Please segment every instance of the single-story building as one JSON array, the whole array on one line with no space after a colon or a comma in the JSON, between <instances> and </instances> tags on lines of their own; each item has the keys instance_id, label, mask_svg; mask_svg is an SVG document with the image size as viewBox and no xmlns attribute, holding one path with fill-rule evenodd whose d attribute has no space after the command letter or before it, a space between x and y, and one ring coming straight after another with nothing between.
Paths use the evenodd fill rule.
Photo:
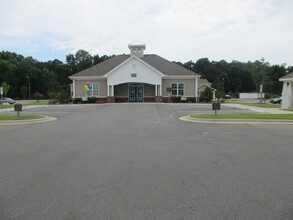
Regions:
<instances>
[{"instance_id":1,"label":"single-story building","mask_svg":"<svg viewBox=\"0 0 293 220\"><path fill-rule=\"evenodd\" d=\"M201 92L205 87L210 85L207 80L200 79L200 75L181 66L154 54L144 54L145 44L136 42L128 45L130 51L130 55L118 55L91 67L77 73L69 77L72 80L71 89L72 98L93 97L110 102L161 102L171 96L179 96L195 98L197 100ZM90 88L84 89L87 82L91 84Z\"/></svg>"},{"instance_id":2,"label":"single-story building","mask_svg":"<svg viewBox=\"0 0 293 220\"><path fill-rule=\"evenodd\" d=\"M280 78L279 81L283 82L282 99L282 104L281 108L284 109L288 109L293 108L293 72Z\"/></svg>"},{"instance_id":3,"label":"single-story building","mask_svg":"<svg viewBox=\"0 0 293 220\"><path fill-rule=\"evenodd\" d=\"M200 97L202 92L204 92L207 87L211 88L213 92L213 99L215 99L216 88L215 90L211 85L213 83L208 82L208 80L206 79L200 79L202 78L198 79L198 97Z\"/></svg>"}]
</instances>

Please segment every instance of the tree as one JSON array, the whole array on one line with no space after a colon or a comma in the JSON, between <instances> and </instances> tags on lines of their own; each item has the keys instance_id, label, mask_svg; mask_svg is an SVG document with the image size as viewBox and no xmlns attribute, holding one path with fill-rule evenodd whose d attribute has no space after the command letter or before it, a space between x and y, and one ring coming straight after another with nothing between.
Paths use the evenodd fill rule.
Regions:
<instances>
[{"instance_id":1,"label":"tree","mask_svg":"<svg viewBox=\"0 0 293 220\"><path fill-rule=\"evenodd\" d=\"M210 87L206 87L205 89L201 94L200 99L199 97L200 102L211 102L213 98L213 92L211 88Z\"/></svg>"},{"instance_id":2,"label":"tree","mask_svg":"<svg viewBox=\"0 0 293 220\"><path fill-rule=\"evenodd\" d=\"M217 77L213 83L212 82L212 87L216 89L217 90L216 94L216 98L220 99L221 97L222 99L225 94L224 89L224 78L221 77Z\"/></svg>"},{"instance_id":3,"label":"tree","mask_svg":"<svg viewBox=\"0 0 293 220\"><path fill-rule=\"evenodd\" d=\"M26 99L27 92L28 88L26 86L22 86L20 89L20 93L22 96L21 95L22 99Z\"/></svg>"},{"instance_id":4,"label":"tree","mask_svg":"<svg viewBox=\"0 0 293 220\"><path fill-rule=\"evenodd\" d=\"M4 96L5 98L10 88L10 85L8 83L4 82L2 84Z\"/></svg>"},{"instance_id":5,"label":"tree","mask_svg":"<svg viewBox=\"0 0 293 220\"><path fill-rule=\"evenodd\" d=\"M267 92L274 94L281 95L283 84L283 83L279 81L280 78L286 75L286 69L284 65L278 66L280 65L273 65L270 69L268 73L268 76L270 80L270 85L267 89Z\"/></svg>"},{"instance_id":6,"label":"tree","mask_svg":"<svg viewBox=\"0 0 293 220\"><path fill-rule=\"evenodd\" d=\"M83 50L79 50L74 54L76 55L71 54L67 55L66 58L67 63L70 67L73 73L78 72L82 70L92 66L93 62L93 59L91 55L87 51Z\"/></svg>"}]
</instances>

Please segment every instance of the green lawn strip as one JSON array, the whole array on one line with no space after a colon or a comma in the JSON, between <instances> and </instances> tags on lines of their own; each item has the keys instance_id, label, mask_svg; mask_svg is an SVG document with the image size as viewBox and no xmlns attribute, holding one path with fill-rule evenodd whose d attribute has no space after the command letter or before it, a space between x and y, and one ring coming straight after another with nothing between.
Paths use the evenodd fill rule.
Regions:
<instances>
[{"instance_id":1,"label":"green lawn strip","mask_svg":"<svg viewBox=\"0 0 293 220\"><path fill-rule=\"evenodd\" d=\"M274 119L289 120L293 120L293 114L222 114L218 115L210 114L204 114L200 115L191 115L191 117L197 118L216 119Z\"/></svg>"},{"instance_id":2,"label":"green lawn strip","mask_svg":"<svg viewBox=\"0 0 293 220\"><path fill-rule=\"evenodd\" d=\"M227 100L223 103L226 104L240 104L244 105L257 107L268 108L281 108L281 105L279 104L272 104L262 103L264 104L256 103L250 103L238 101L228 100Z\"/></svg>"},{"instance_id":3,"label":"green lawn strip","mask_svg":"<svg viewBox=\"0 0 293 220\"><path fill-rule=\"evenodd\" d=\"M0 115L0 121L11 120L23 120L38 119L43 118L46 116L36 115L21 115L18 117L15 115Z\"/></svg>"},{"instance_id":4,"label":"green lawn strip","mask_svg":"<svg viewBox=\"0 0 293 220\"><path fill-rule=\"evenodd\" d=\"M281 110L289 111L293 111L293 109L283 109Z\"/></svg>"},{"instance_id":5,"label":"green lawn strip","mask_svg":"<svg viewBox=\"0 0 293 220\"><path fill-rule=\"evenodd\" d=\"M2 109L13 108L15 106L10 104L8 105L0 105L0 109Z\"/></svg>"},{"instance_id":6,"label":"green lawn strip","mask_svg":"<svg viewBox=\"0 0 293 220\"><path fill-rule=\"evenodd\" d=\"M48 100L44 100L46 101L42 101L36 102L38 101L34 102L25 104L21 104L24 106L28 106L41 105L48 105ZM5 105L0 105L0 109L14 108L14 104L7 104Z\"/></svg>"},{"instance_id":7,"label":"green lawn strip","mask_svg":"<svg viewBox=\"0 0 293 220\"><path fill-rule=\"evenodd\" d=\"M48 105L49 103L49 102L47 99L46 101L32 102L34 103L21 104L24 106L40 105Z\"/></svg>"}]
</instances>

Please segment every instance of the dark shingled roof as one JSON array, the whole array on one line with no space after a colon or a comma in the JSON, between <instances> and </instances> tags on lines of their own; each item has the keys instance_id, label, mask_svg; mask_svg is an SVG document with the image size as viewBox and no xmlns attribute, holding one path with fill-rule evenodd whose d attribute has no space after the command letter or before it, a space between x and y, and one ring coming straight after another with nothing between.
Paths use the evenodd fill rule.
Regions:
<instances>
[{"instance_id":1,"label":"dark shingled roof","mask_svg":"<svg viewBox=\"0 0 293 220\"><path fill-rule=\"evenodd\" d=\"M198 74L179 65L171 62L157 55L151 54L147 55L143 55L145 56L141 59L165 75L198 75Z\"/></svg>"},{"instance_id":2,"label":"dark shingled roof","mask_svg":"<svg viewBox=\"0 0 293 220\"><path fill-rule=\"evenodd\" d=\"M280 78L281 79L288 79L293 78L293 72Z\"/></svg>"},{"instance_id":3,"label":"dark shingled roof","mask_svg":"<svg viewBox=\"0 0 293 220\"><path fill-rule=\"evenodd\" d=\"M171 62L157 55L151 54L147 55L144 55L141 59L148 64L165 75L198 75L198 74L183 67L177 64ZM119 55L111 58L96 65L81 71L77 73L72 75L73 76L102 76L104 75L125 61L131 56L129 55Z\"/></svg>"},{"instance_id":4,"label":"dark shingled roof","mask_svg":"<svg viewBox=\"0 0 293 220\"><path fill-rule=\"evenodd\" d=\"M120 55L112 57L111 58L104 61L98 64L81 71L77 73L72 75L73 76L102 76L104 75L122 63L130 57L129 55Z\"/></svg>"}]
</instances>

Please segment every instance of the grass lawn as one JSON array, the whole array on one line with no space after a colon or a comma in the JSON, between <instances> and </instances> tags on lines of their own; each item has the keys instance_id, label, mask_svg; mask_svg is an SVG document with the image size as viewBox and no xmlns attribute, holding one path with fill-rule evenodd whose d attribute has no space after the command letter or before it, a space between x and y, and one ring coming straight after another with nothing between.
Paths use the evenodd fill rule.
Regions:
<instances>
[{"instance_id":1,"label":"grass lawn","mask_svg":"<svg viewBox=\"0 0 293 220\"><path fill-rule=\"evenodd\" d=\"M24 106L40 105L48 105L48 100L42 100L38 102L37 101L25 104L21 104ZM0 109L3 109L12 108L15 106L12 104L6 104L4 105L0 105Z\"/></svg>"},{"instance_id":2,"label":"grass lawn","mask_svg":"<svg viewBox=\"0 0 293 220\"><path fill-rule=\"evenodd\" d=\"M293 114L222 114L218 115L210 114L205 114L201 115L192 115L191 117L197 118L216 119L278 119L289 120L293 120Z\"/></svg>"},{"instance_id":3,"label":"grass lawn","mask_svg":"<svg viewBox=\"0 0 293 220\"><path fill-rule=\"evenodd\" d=\"M266 108L281 108L281 105L279 104L269 104L265 103L261 104L257 103L250 103L238 101L230 100L225 100L224 104L240 104L250 106L252 106Z\"/></svg>"},{"instance_id":4,"label":"grass lawn","mask_svg":"<svg viewBox=\"0 0 293 220\"><path fill-rule=\"evenodd\" d=\"M2 109L13 108L14 105L9 104L7 105L0 105L0 109Z\"/></svg>"},{"instance_id":5,"label":"grass lawn","mask_svg":"<svg viewBox=\"0 0 293 220\"><path fill-rule=\"evenodd\" d=\"M0 121L11 120L22 120L37 119L44 118L44 116L36 115L21 115L18 117L15 115L0 115Z\"/></svg>"}]
</instances>

